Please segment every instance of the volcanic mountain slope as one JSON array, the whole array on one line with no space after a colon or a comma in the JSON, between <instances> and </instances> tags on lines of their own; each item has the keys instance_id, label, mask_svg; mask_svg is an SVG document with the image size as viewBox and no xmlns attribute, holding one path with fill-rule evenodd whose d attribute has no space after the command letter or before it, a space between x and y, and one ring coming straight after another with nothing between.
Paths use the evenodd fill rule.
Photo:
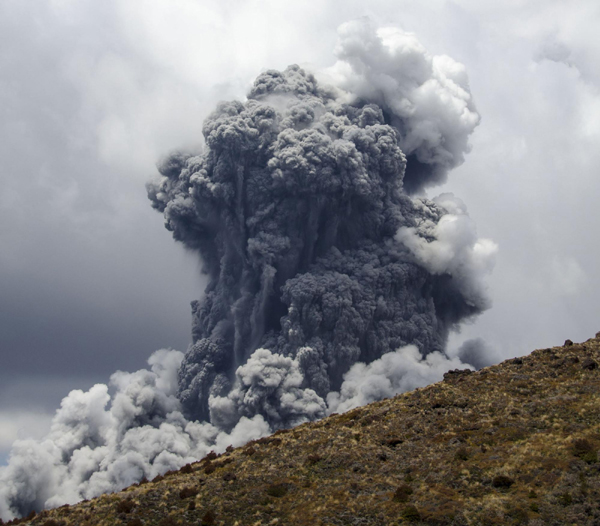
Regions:
<instances>
[{"instance_id":1,"label":"volcanic mountain slope","mask_svg":"<svg viewBox=\"0 0 600 526\"><path fill-rule=\"evenodd\" d=\"M283 431L220 455L210 454L205 459L157 479L72 506L64 506L21 521L27 525L164 525L393 525L402 523L472 525L513 524L600 525L600 463L598 457L600 438L600 334L584 343L546 349L475 372L465 370L448 372L442 382L316 422Z\"/></svg>"}]
</instances>

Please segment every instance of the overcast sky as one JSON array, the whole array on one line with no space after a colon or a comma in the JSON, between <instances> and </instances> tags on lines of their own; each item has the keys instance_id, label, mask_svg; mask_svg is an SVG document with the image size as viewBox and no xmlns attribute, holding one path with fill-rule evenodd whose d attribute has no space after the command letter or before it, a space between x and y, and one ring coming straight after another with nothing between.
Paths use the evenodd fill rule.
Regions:
<instances>
[{"instance_id":1,"label":"overcast sky","mask_svg":"<svg viewBox=\"0 0 600 526\"><path fill-rule=\"evenodd\" d=\"M279 1L169 0L2 0L0 8L0 462L15 437L41 434L61 399L71 388L87 388L119 369L132 370L143 366L152 351L165 347L186 350L191 324L189 302L200 297L204 286L197 260L174 242L146 198L144 183L155 174L155 161L174 148L199 145L203 119L219 99L243 98L256 74L267 68L282 69L292 63L331 66L337 27L344 21L368 14L377 25L396 25L415 34L432 54L447 54L466 65L481 122L471 139L472 151L443 188L430 188L429 197L448 190L464 200L482 235L499 244L496 268L488 281L494 307L450 340L450 350L466 338L481 337L494 349L499 360L572 339L582 341L600 331L600 272L598 268L600 229L600 40L597 36L600 8L597 0L427 1L373 0L368 3L350 0Z\"/></svg>"}]
</instances>

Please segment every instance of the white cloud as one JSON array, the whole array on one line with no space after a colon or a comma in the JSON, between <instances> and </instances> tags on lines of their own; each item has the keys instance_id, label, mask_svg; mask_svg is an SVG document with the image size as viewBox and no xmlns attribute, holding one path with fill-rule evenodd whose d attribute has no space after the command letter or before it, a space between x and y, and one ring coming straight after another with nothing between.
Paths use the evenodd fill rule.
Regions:
<instances>
[{"instance_id":1,"label":"white cloud","mask_svg":"<svg viewBox=\"0 0 600 526\"><path fill-rule=\"evenodd\" d=\"M329 412L343 412L372 402L439 381L443 378L443 374L449 370L471 368L471 366L462 362L458 357L450 358L438 352L431 353L423 357L416 346L410 345L389 353L384 354L381 358L368 364L356 363L344 377L344 381L339 392L333 392L328 395L327 400L329 407Z\"/></svg>"},{"instance_id":2,"label":"white cloud","mask_svg":"<svg viewBox=\"0 0 600 526\"><path fill-rule=\"evenodd\" d=\"M556 255L551 260L547 266L545 266L543 274L544 278L541 287L548 283L555 294L560 295L575 297L581 293L588 280L585 272L575 258L567 256L562 256Z\"/></svg>"},{"instance_id":3,"label":"white cloud","mask_svg":"<svg viewBox=\"0 0 600 526\"><path fill-rule=\"evenodd\" d=\"M49 431L51 422L53 415L41 412L13 411L0 410L0 451L4 452L8 451L15 440L30 438L38 439L44 436Z\"/></svg>"},{"instance_id":4,"label":"white cloud","mask_svg":"<svg viewBox=\"0 0 600 526\"><path fill-rule=\"evenodd\" d=\"M493 268L498 247L492 240L477 237L475 224L469 217L465 204L453 195L446 193L434 198L433 202L447 211L438 221L425 220L417 227L401 227L395 237L407 246L414 255L417 261L434 274L449 274L465 292L465 296L475 305L484 304L488 302L484 280ZM423 209L427 206L423 201Z\"/></svg>"}]
</instances>

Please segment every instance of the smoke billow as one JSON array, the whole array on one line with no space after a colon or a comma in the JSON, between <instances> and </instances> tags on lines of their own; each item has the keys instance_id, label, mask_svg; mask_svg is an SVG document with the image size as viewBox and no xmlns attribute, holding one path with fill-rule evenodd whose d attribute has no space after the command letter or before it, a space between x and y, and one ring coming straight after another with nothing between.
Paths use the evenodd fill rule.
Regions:
<instances>
[{"instance_id":1,"label":"smoke billow","mask_svg":"<svg viewBox=\"0 0 600 526\"><path fill-rule=\"evenodd\" d=\"M339 61L323 73L342 90L350 104L369 102L377 104L386 116L386 121L399 131L399 146L407 157L408 163L404 178L404 189L410 193L420 192L424 187L445 182L448 171L462 163L469 149L468 138L480 120L471 96L465 67L446 55L433 56L426 51L415 35L392 27L375 28L367 17L345 23L338 30L339 38L335 53Z\"/></svg>"},{"instance_id":2,"label":"smoke billow","mask_svg":"<svg viewBox=\"0 0 600 526\"><path fill-rule=\"evenodd\" d=\"M403 392L430 384L440 379L447 370L458 368L464 368L465 364L458 358L451 359L442 353L436 351L423 357L417 347L412 344L396 351L385 354L380 358L368 364L360 363L353 365L346 375L340 392L332 392L327 397L330 411L343 412Z\"/></svg>"},{"instance_id":3,"label":"smoke billow","mask_svg":"<svg viewBox=\"0 0 600 526\"><path fill-rule=\"evenodd\" d=\"M496 363L502 359L498 352L485 341L481 338L475 338L464 341L460 347L455 350L455 354L462 362L470 364L473 367L478 370Z\"/></svg>"},{"instance_id":4,"label":"smoke billow","mask_svg":"<svg viewBox=\"0 0 600 526\"><path fill-rule=\"evenodd\" d=\"M53 420L50 432L44 440L16 440L12 450L8 466L0 470L0 517L6 519L15 515L25 515L32 509L39 509L75 502L128 486L144 477L150 478L203 457L212 450L223 451L229 445L238 446L267 434L271 431L262 416L256 415L251 419L242 418L230 433L225 433L210 423L189 421L184 418L177 396L177 372L184 354L176 351L159 350L148 359L150 370L141 370L134 373L115 372L111 377L110 386L115 393L111 396L107 385L97 384L88 391L73 390L62 402Z\"/></svg>"},{"instance_id":5,"label":"smoke billow","mask_svg":"<svg viewBox=\"0 0 600 526\"><path fill-rule=\"evenodd\" d=\"M150 358L151 369L130 374L119 372L112 375L113 397L104 385L70 393L58 411L46 440L16 442L8 467L0 472L0 515L7 516L97 495L182 465L213 449L222 450L283 427L291 426L435 381L448 369L466 365L444 353L449 331L489 306L481 277L490 270L497 246L479 238L462 202L449 193L432 200L421 196L425 187L445 181L448 170L462 163L468 137L480 120L470 96L464 67L447 57L430 56L413 35L389 28L375 30L366 19L341 26L336 65L318 76L330 85L297 66L261 73L244 102L222 102L204 123L205 150L199 155L175 153L159 164L160 178L147 186L152 206L164 214L166 226L185 247L199 254L209 282L202 299L193 303L193 342L185 356L175 351L159 351Z\"/></svg>"}]
</instances>

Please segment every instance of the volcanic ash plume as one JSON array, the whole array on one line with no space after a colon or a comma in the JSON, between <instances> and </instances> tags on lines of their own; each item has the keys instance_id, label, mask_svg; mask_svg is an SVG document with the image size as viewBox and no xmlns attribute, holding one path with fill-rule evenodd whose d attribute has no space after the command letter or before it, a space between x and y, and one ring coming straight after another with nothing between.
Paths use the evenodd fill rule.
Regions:
<instances>
[{"instance_id":1,"label":"volcanic ash plume","mask_svg":"<svg viewBox=\"0 0 600 526\"><path fill-rule=\"evenodd\" d=\"M199 253L210 281L203 299L193 305L193 342L179 370L179 397L190 418L211 420L228 429L243 416L263 415L272 426L286 426L325 415L327 393L339 390L346 374L356 362L369 363L410 343L423 355L444 350L449 329L488 306L479 275L488 270L496 245L478 239L462 202L448 194L436 200L411 197L411 193L443 180L448 169L461 163L468 136L479 120L471 100L463 68L447 57L430 57L413 36L389 29L375 31L366 19L342 26L337 63L327 74L340 82L336 88L318 84L315 77L297 66L263 73L257 78L246 102L222 103L204 123L206 150L201 156L173 155L160 165L161 180L149 186L149 196L177 240Z\"/></svg>"},{"instance_id":2,"label":"volcanic ash plume","mask_svg":"<svg viewBox=\"0 0 600 526\"><path fill-rule=\"evenodd\" d=\"M160 164L161 179L147 187L153 206L164 214L167 227L178 240L201 257L209 282L203 298L193 304L193 343L185 356L177 351L158 351L149 358L150 369L130 373L116 372L110 386L98 384L87 392L73 391L63 401L46 439L16 441L7 467L0 469L0 515L2 519L99 495L179 467L214 450L220 452L281 428L324 416L439 380L445 371L466 365L444 354L448 331L488 306L481 277L490 270L496 246L479 238L462 202L448 193L431 200L422 196L425 187L444 181L448 170L462 162L468 137L478 122L463 67L447 57L430 57L414 37L391 28L375 30L366 19L341 26L336 65L320 75L336 85L318 84L314 76L296 66L259 75L245 102L224 102L204 121L205 152L199 155L174 154ZM483 342L472 340L457 354L477 367L484 364Z\"/></svg>"}]
</instances>

